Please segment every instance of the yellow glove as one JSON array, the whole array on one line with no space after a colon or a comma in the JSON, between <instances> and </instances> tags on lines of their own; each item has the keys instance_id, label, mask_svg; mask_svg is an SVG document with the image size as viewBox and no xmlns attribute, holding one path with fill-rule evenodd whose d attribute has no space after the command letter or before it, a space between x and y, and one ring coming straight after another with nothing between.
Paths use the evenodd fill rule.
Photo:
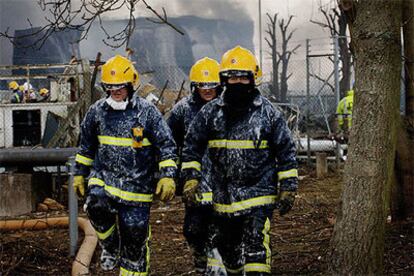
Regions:
<instances>
[{"instance_id":1,"label":"yellow glove","mask_svg":"<svg viewBox=\"0 0 414 276\"><path fill-rule=\"evenodd\" d=\"M81 194L79 195L84 196L85 192L84 183L84 177L82 176L74 176L73 183L73 187L76 195L77 194Z\"/></svg>"},{"instance_id":2,"label":"yellow glove","mask_svg":"<svg viewBox=\"0 0 414 276\"><path fill-rule=\"evenodd\" d=\"M281 216L285 215L287 213L292 209L294 202L296 194L296 192L290 191L283 191L278 194L277 201L279 204L279 212Z\"/></svg>"},{"instance_id":3,"label":"yellow glove","mask_svg":"<svg viewBox=\"0 0 414 276\"><path fill-rule=\"evenodd\" d=\"M173 178L169 178L166 177L162 178L161 178L157 184L156 191L156 193L155 194L160 196L160 200L165 202L166 201L172 200L174 198L175 190L175 183Z\"/></svg>"},{"instance_id":4,"label":"yellow glove","mask_svg":"<svg viewBox=\"0 0 414 276\"><path fill-rule=\"evenodd\" d=\"M185 182L183 190L183 196L184 202L191 204L196 202L196 197L197 189L199 185L199 181L195 179L192 179Z\"/></svg>"}]
</instances>

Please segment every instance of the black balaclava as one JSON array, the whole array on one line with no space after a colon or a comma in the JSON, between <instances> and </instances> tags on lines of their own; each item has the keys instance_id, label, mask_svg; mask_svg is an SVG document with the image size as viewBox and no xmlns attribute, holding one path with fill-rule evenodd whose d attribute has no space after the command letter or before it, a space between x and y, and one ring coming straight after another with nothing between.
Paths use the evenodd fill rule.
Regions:
<instances>
[{"instance_id":1,"label":"black balaclava","mask_svg":"<svg viewBox=\"0 0 414 276\"><path fill-rule=\"evenodd\" d=\"M223 86L225 86L224 96L223 98L225 103L229 109L234 110L244 110L248 108L254 100L259 93L257 89L255 89L254 78L253 74L250 72L241 72L236 71L231 73L227 75L221 75L221 79ZM247 76L250 80L250 84L245 84L239 83L231 84L227 81L232 75L239 76L240 72L244 76Z\"/></svg>"}]
</instances>

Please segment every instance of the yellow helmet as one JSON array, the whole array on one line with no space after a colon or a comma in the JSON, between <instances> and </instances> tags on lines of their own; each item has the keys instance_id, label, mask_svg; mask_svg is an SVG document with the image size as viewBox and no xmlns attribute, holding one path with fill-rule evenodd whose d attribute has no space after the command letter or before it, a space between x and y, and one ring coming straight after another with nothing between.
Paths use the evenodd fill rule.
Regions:
<instances>
[{"instance_id":1,"label":"yellow helmet","mask_svg":"<svg viewBox=\"0 0 414 276\"><path fill-rule=\"evenodd\" d=\"M19 88L20 91L23 92L25 91L25 89L24 85L20 85Z\"/></svg>"},{"instance_id":2,"label":"yellow helmet","mask_svg":"<svg viewBox=\"0 0 414 276\"><path fill-rule=\"evenodd\" d=\"M102 66L101 81L106 89L118 89L127 85L127 84L131 84L134 90L137 89L140 82L138 73L135 68L132 62L128 59L120 55L116 55L110 59Z\"/></svg>"},{"instance_id":3,"label":"yellow helmet","mask_svg":"<svg viewBox=\"0 0 414 276\"><path fill-rule=\"evenodd\" d=\"M48 94L49 90L47 88L43 88L39 90L39 94L42 96L44 96Z\"/></svg>"},{"instance_id":4,"label":"yellow helmet","mask_svg":"<svg viewBox=\"0 0 414 276\"><path fill-rule=\"evenodd\" d=\"M258 81L259 71L260 71L256 57L252 53L251 51L240 46L237 46L232 49L228 50L222 57L220 68L220 76L227 77L232 76L240 76L245 75L250 73L254 79L256 85Z\"/></svg>"},{"instance_id":5,"label":"yellow helmet","mask_svg":"<svg viewBox=\"0 0 414 276\"><path fill-rule=\"evenodd\" d=\"M206 57L204 57L196 62L192 67L190 71L190 82L203 85L203 87L207 86L211 87L215 87L219 85L220 81L219 75L220 65L216 60Z\"/></svg>"},{"instance_id":6,"label":"yellow helmet","mask_svg":"<svg viewBox=\"0 0 414 276\"><path fill-rule=\"evenodd\" d=\"M8 85L9 89L12 90L17 90L19 87L18 83L15 81L11 81Z\"/></svg>"}]
</instances>

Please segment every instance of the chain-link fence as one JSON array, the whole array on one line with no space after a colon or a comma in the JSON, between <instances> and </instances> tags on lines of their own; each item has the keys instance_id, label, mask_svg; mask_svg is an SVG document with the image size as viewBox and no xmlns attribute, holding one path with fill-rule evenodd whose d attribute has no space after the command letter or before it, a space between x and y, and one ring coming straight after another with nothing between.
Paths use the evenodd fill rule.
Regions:
<instances>
[{"instance_id":1,"label":"chain-link fence","mask_svg":"<svg viewBox=\"0 0 414 276\"><path fill-rule=\"evenodd\" d=\"M292 60L288 64L289 68L288 91L285 104L275 103L278 106L282 106L282 109L286 110L287 106L297 110L297 128L292 128L297 146L299 156L311 160L316 152L325 152L333 158L338 158L342 157L347 146L340 146L335 135L337 120L336 109L341 94L345 94L347 91L340 91L339 81L343 79L343 72L341 71L342 61L339 59L340 55L337 38L332 39L319 39L297 42L301 44L301 52L292 56ZM271 99L275 97L272 89L271 72L266 75L267 79L262 86L262 92ZM351 76L347 75L347 81L349 86ZM289 121L291 115L287 115ZM269 68L271 65L265 64Z\"/></svg>"},{"instance_id":2,"label":"chain-link fence","mask_svg":"<svg viewBox=\"0 0 414 276\"><path fill-rule=\"evenodd\" d=\"M90 71L89 62L84 61L71 64L48 65L0 66L0 73L1 88L0 93L0 148L25 147L43 146L48 147L63 147L76 146L79 129L79 122L91 102L90 79ZM85 80L88 75L88 81Z\"/></svg>"}]
</instances>

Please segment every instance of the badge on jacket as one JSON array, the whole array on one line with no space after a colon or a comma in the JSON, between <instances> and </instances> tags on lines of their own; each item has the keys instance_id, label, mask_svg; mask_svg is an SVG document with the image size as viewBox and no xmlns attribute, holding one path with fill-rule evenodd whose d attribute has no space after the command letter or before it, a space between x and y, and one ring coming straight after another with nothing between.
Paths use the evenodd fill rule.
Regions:
<instances>
[{"instance_id":1,"label":"badge on jacket","mask_svg":"<svg viewBox=\"0 0 414 276\"><path fill-rule=\"evenodd\" d=\"M136 128L132 128L131 133L132 131L132 137L133 141L132 146L134 148L141 148L143 145L143 127L134 127Z\"/></svg>"}]
</instances>

